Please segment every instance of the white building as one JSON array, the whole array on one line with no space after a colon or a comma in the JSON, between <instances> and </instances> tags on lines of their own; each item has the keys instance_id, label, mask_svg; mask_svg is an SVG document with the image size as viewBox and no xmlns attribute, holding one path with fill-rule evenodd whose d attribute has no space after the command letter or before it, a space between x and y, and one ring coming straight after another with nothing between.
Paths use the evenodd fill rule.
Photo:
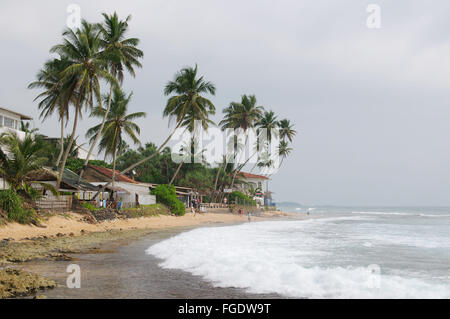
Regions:
<instances>
[{"instance_id":1,"label":"white building","mask_svg":"<svg viewBox=\"0 0 450 319\"><path fill-rule=\"evenodd\" d=\"M13 132L17 134L21 138L25 138L25 132L20 130L21 121L32 120L32 117L1 107L0 108L0 134L7 132Z\"/></svg>"},{"instance_id":2,"label":"white building","mask_svg":"<svg viewBox=\"0 0 450 319\"><path fill-rule=\"evenodd\" d=\"M237 180L236 184L241 184L242 189L250 189L250 185L252 186L254 190L259 190L257 191L264 194L267 190L267 182L269 178L263 175L259 175L250 173L242 172L242 171L238 173L237 177L238 181Z\"/></svg>"}]
</instances>

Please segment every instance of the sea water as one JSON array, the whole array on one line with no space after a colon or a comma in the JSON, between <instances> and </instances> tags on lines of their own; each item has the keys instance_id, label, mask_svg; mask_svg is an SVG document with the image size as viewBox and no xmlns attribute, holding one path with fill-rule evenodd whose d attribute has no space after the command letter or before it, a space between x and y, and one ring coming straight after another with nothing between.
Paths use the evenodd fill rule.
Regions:
<instances>
[{"instance_id":1,"label":"sea water","mask_svg":"<svg viewBox=\"0 0 450 319\"><path fill-rule=\"evenodd\" d=\"M450 209L440 208L345 208L323 207L307 208L303 207L292 211L310 212L308 220L296 220L255 222L233 226L199 228L180 234L151 246L146 252L162 259L160 267L183 270L202 277L217 287L232 287L243 288L252 293L276 293L286 297L325 298L450 298Z\"/></svg>"}]
</instances>

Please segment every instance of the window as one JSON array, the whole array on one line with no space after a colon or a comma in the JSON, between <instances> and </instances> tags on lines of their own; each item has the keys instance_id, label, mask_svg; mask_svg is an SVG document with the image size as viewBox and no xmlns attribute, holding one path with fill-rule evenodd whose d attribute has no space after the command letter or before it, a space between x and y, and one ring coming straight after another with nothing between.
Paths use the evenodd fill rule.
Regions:
<instances>
[{"instance_id":1,"label":"window","mask_svg":"<svg viewBox=\"0 0 450 319\"><path fill-rule=\"evenodd\" d=\"M262 183L260 182L258 182L258 188L262 190Z\"/></svg>"},{"instance_id":2,"label":"window","mask_svg":"<svg viewBox=\"0 0 450 319\"><path fill-rule=\"evenodd\" d=\"M4 126L7 127L11 128L15 128L15 121L13 119L6 117L4 117Z\"/></svg>"},{"instance_id":3,"label":"window","mask_svg":"<svg viewBox=\"0 0 450 319\"><path fill-rule=\"evenodd\" d=\"M3 125L3 116L0 115L0 127L4 126Z\"/></svg>"}]
</instances>

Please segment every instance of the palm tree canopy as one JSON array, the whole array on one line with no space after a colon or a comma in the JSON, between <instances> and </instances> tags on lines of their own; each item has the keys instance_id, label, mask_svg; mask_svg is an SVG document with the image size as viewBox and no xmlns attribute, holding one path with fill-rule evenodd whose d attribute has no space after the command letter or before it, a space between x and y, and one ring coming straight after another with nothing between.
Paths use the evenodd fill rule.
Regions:
<instances>
[{"instance_id":1,"label":"palm tree canopy","mask_svg":"<svg viewBox=\"0 0 450 319\"><path fill-rule=\"evenodd\" d=\"M272 133L276 134L278 137L278 133L277 130L279 126L279 124L277 120L277 117L273 111L265 111L263 115L259 120L257 125L259 129L265 129L267 133L267 141L271 142L272 138Z\"/></svg>"},{"instance_id":2,"label":"palm tree canopy","mask_svg":"<svg viewBox=\"0 0 450 319\"><path fill-rule=\"evenodd\" d=\"M288 142L292 142L293 137L295 136L297 132L293 129L293 124L290 123L290 120L286 119L284 119L279 121L280 137L283 140L287 139L286 138L290 141Z\"/></svg>"},{"instance_id":3,"label":"palm tree canopy","mask_svg":"<svg viewBox=\"0 0 450 319\"><path fill-rule=\"evenodd\" d=\"M121 89L116 87L113 92L110 112L108 113L99 144L99 152L105 151L108 154L113 154L116 148L124 146L123 136L126 135L132 140L134 144L141 144L137 136L140 134L140 127L133 121L146 116L146 112L137 112L128 114L128 106L133 94L131 93L127 96ZM94 139L100 129L101 123L91 128L87 131L86 136L92 140ZM98 105L92 112L92 116L103 118L106 110ZM104 100L108 100L109 96L104 96Z\"/></svg>"},{"instance_id":4,"label":"palm tree canopy","mask_svg":"<svg viewBox=\"0 0 450 319\"><path fill-rule=\"evenodd\" d=\"M74 78L66 78L63 82L61 74L64 70L71 65L71 61L66 56L47 61L37 75L37 80L29 84L28 88L42 88L45 90L34 99L36 100L40 99L38 107L41 111L40 117L45 120L56 111L61 119L65 117L67 120L69 112L69 103L75 101L75 93L72 88L74 86L73 82Z\"/></svg>"},{"instance_id":5,"label":"palm tree canopy","mask_svg":"<svg viewBox=\"0 0 450 319\"><path fill-rule=\"evenodd\" d=\"M101 39L101 35L96 26L83 20L81 27L75 32L70 29L66 29L63 33L64 39L62 44L55 45L50 51L58 54L69 61L70 65L61 72L61 78L60 82L64 82L69 79L73 79L75 86L72 91L78 90L78 95L76 105L81 105L84 99L86 106L93 107L94 99L101 103L100 80L105 80L117 86L117 81L111 74L106 71L108 61L102 54L101 47L102 43Z\"/></svg>"},{"instance_id":6,"label":"palm tree canopy","mask_svg":"<svg viewBox=\"0 0 450 319\"><path fill-rule=\"evenodd\" d=\"M293 149L289 147L288 146L288 142L284 141L280 141L279 147L278 148L278 152L279 156L280 156L284 158L288 156L291 152Z\"/></svg>"},{"instance_id":7,"label":"palm tree canopy","mask_svg":"<svg viewBox=\"0 0 450 319\"><path fill-rule=\"evenodd\" d=\"M134 67L142 67L141 63L137 60L144 56L143 52L137 48L140 39L134 38L127 38L125 37L128 30L128 23L131 18L130 14L125 20L120 20L116 12L113 13L115 14L109 15L103 12L104 22L98 25L101 35L100 40L100 44L103 49L102 54L108 62L108 66L112 75L118 79L119 83L122 83L124 75L123 73L124 67L134 78L135 74Z\"/></svg>"},{"instance_id":8,"label":"palm tree canopy","mask_svg":"<svg viewBox=\"0 0 450 319\"><path fill-rule=\"evenodd\" d=\"M164 90L165 95L175 94L169 98L163 113L163 117L170 117L176 119L177 124L187 128L190 132L194 131L194 120L201 121L202 127L206 130L212 122L208 117L215 114L215 106L210 100L202 96L203 93L208 94L215 95L216 88L213 83L204 80L203 76L197 77L198 70L197 65L193 68L188 66L177 72L173 81L168 82Z\"/></svg>"},{"instance_id":9,"label":"palm tree canopy","mask_svg":"<svg viewBox=\"0 0 450 319\"><path fill-rule=\"evenodd\" d=\"M0 170L0 174L10 185L13 190L16 190L22 187L24 182L29 182L29 174L34 171L42 168L47 159L45 155L46 148L46 144L42 139L37 137L32 134L26 133L25 138L21 139L16 133L10 132L0 135L0 144L4 149L0 148L0 159L1 163Z\"/></svg>"},{"instance_id":10,"label":"palm tree canopy","mask_svg":"<svg viewBox=\"0 0 450 319\"><path fill-rule=\"evenodd\" d=\"M245 131L249 128L253 128L257 124L261 117L264 109L262 106L257 106L257 101L255 95L242 95L241 102L231 102L229 106L222 111L225 113L224 119L219 123L223 129L230 128L236 129L237 128L241 128Z\"/></svg>"}]
</instances>

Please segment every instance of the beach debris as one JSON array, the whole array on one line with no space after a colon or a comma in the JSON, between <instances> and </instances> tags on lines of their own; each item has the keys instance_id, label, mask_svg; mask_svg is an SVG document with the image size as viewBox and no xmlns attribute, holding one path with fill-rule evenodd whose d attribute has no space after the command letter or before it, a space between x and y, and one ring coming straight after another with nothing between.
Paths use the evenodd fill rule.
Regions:
<instances>
[{"instance_id":1,"label":"beach debris","mask_svg":"<svg viewBox=\"0 0 450 319\"><path fill-rule=\"evenodd\" d=\"M117 214L115 210L113 209L103 209L99 210L91 211L92 216L94 217L97 222L107 221L116 219L117 218Z\"/></svg>"}]
</instances>

